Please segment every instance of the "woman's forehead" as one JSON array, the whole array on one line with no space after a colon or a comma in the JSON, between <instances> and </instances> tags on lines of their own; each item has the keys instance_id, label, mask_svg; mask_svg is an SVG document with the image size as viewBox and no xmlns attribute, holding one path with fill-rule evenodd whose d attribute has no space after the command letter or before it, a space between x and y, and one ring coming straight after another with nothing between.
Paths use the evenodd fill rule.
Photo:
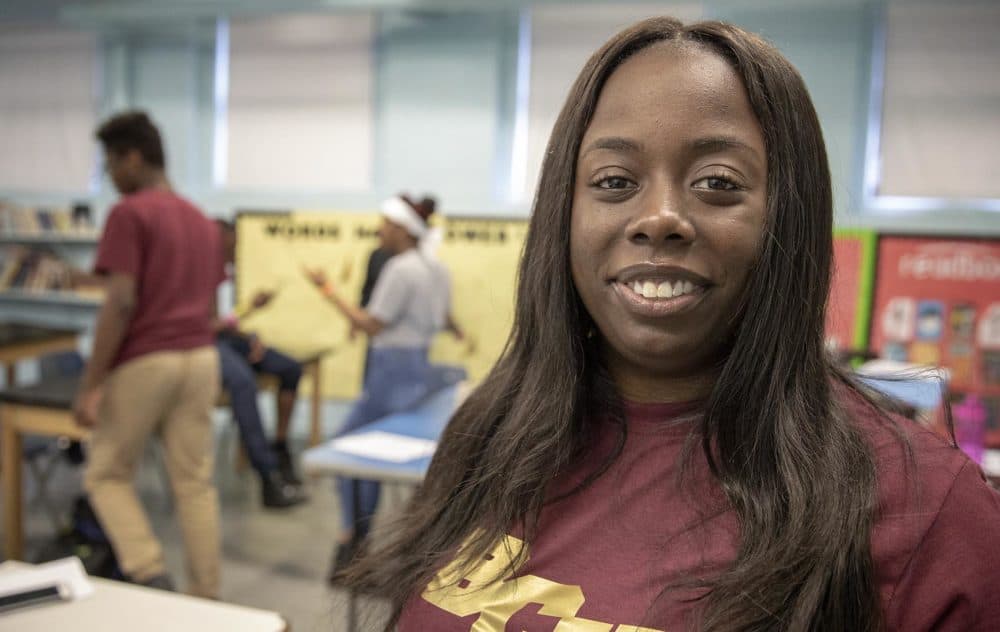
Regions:
<instances>
[{"instance_id":1,"label":"woman's forehead","mask_svg":"<svg viewBox=\"0 0 1000 632\"><path fill-rule=\"evenodd\" d=\"M759 150L763 159L764 139L741 78L725 59L710 49L700 45L684 45L668 42L651 46L639 52L621 64L609 77L599 96L596 108L581 143L581 156L594 142L603 139L618 139L648 145L694 143L707 138L727 138Z\"/></svg>"},{"instance_id":2,"label":"woman's forehead","mask_svg":"<svg viewBox=\"0 0 1000 632\"><path fill-rule=\"evenodd\" d=\"M741 78L724 58L704 47L683 47L672 43L651 46L633 55L612 72L601 90L591 123L618 120L624 116L647 118L656 121L668 121L672 116L689 109L702 114L724 114L749 103Z\"/></svg>"}]
</instances>

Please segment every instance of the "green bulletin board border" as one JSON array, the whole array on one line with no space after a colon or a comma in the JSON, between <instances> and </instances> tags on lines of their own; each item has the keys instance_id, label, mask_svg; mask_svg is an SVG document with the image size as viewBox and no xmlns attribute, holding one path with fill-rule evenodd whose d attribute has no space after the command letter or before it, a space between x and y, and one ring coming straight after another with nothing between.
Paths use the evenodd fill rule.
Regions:
<instances>
[{"instance_id":1,"label":"green bulletin board border","mask_svg":"<svg viewBox=\"0 0 1000 632\"><path fill-rule=\"evenodd\" d=\"M852 343L855 350L868 350L870 339L871 321L874 299L874 287L877 264L878 239L879 235L877 231L870 229L862 229L846 228L833 230L835 238L852 238L858 240L861 244L861 260L858 272L859 276L857 302Z\"/></svg>"}]
</instances>

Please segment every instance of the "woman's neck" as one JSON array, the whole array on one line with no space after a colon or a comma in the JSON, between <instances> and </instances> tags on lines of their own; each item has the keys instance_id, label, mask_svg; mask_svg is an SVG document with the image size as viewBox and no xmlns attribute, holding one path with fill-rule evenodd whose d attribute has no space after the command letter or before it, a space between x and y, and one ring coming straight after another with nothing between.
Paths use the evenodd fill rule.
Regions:
<instances>
[{"instance_id":1,"label":"woman's neck","mask_svg":"<svg viewBox=\"0 0 1000 632\"><path fill-rule=\"evenodd\" d=\"M715 382L714 378L707 376L695 376L680 378L661 379L638 381L631 379L622 380L613 374L612 376L622 397L629 401L637 403L673 403L688 402L707 398L710 393Z\"/></svg>"}]
</instances>

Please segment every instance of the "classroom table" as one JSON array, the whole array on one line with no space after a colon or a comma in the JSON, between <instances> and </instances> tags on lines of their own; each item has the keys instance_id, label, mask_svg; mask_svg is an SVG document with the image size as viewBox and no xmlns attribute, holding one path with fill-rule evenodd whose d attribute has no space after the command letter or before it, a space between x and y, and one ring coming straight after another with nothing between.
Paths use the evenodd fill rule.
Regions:
<instances>
[{"instance_id":1,"label":"classroom table","mask_svg":"<svg viewBox=\"0 0 1000 632\"><path fill-rule=\"evenodd\" d=\"M11 323L0 323L0 364L4 367L7 387L15 385L16 365L18 361L61 351L75 351L78 347L78 332L67 330Z\"/></svg>"},{"instance_id":2,"label":"classroom table","mask_svg":"<svg viewBox=\"0 0 1000 632\"><path fill-rule=\"evenodd\" d=\"M398 462L362 456L338 450L330 441L322 445L308 449L302 454L302 468L305 473L312 474L349 477L355 479L374 480L386 483L406 483L416 485L424 478L432 457L428 456L404 462ZM421 439L437 441L459 402L459 395L462 385L458 384L446 388L425 399L418 407L410 411L393 414L343 435L343 437L359 436L374 432L383 432ZM352 590L348 597L347 630L353 632L357 625L356 597Z\"/></svg>"},{"instance_id":3,"label":"classroom table","mask_svg":"<svg viewBox=\"0 0 1000 632\"><path fill-rule=\"evenodd\" d=\"M340 476L392 483L418 484L423 479L431 460L429 456L402 463L361 456L337 450L330 441L305 451L302 456L302 467L305 473ZM392 414L342 436L355 436L377 431L437 441L456 406L460 385L452 385L428 397L416 408L410 411Z\"/></svg>"},{"instance_id":4,"label":"classroom table","mask_svg":"<svg viewBox=\"0 0 1000 632\"><path fill-rule=\"evenodd\" d=\"M943 403L946 387L946 383L933 379L925 379L919 380L882 378L860 375L859 379L874 390L900 401L918 410L933 410Z\"/></svg>"},{"instance_id":5,"label":"classroom table","mask_svg":"<svg viewBox=\"0 0 1000 632\"><path fill-rule=\"evenodd\" d=\"M21 540L21 513L20 482L22 445L18 425L28 416L28 423L36 425L44 431L40 434L53 434L71 436L79 434L79 429L74 427L72 433L50 432L55 427L63 428L65 424L46 407L40 415L14 415L17 419L8 424L3 424L0 462L3 472L3 492L6 498L12 483L17 483L17 493L10 496L18 501L15 507L5 504L4 515L5 550L19 549ZM16 365L18 361L54 353L78 350L78 331L12 323L0 323L0 364L4 367L7 389L16 388ZM0 424L11 411L4 411L5 405L0 405ZM15 518L19 528L11 529Z\"/></svg>"},{"instance_id":6,"label":"classroom table","mask_svg":"<svg viewBox=\"0 0 1000 632\"><path fill-rule=\"evenodd\" d=\"M287 632L290 628L281 616L274 612L219 602L100 578L90 577L94 587L94 594L79 600L41 605L0 615L0 632L38 632L69 631L132 632L138 630L145 632L170 632L181 630L188 632L213 632L227 630L246 632ZM0 563L0 573L23 568L24 564L16 562Z\"/></svg>"},{"instance_id":7,"label":"classroom table","mask_svg":"<svg viewBox=\"0 0 1000 632\"><path fill-rule=\"evenodd\" d=\"M22 473L23 434L68 438L81 441L89 437L89 431L77 425L73 420L72 407L79 382L78 376L53 379L31 386L9 388L0 392L0 473L2 479L3 520L4 530L4 553L7 559L21 559L23 555L23 504Z\"/></svg>"},{"instance_id":8,"label":"classroom table","mask_svg":"<svg viewBox=\"0 0 1000 632\"><path fill-rule=\"evenodd\" d=\"M859 379L873 389L900 401L920 411L930 411L941 405L947 398L949 375L947 369L893 361L879 358L867 362L858 367L856 374Z\"/></svg>"},{"instance_id":9,"label":"classroom table","mask_svg":"<svg viewBox=\"0 0 1000 632\"><path fill-rule=\"evenodd\" d=\"M67 438L82 441L89 437L89 431L76 425L72 413L72 405L79 383L79 376L52 379L30 386L9 388L0 392L0 478L2 486L4 537L4 553L7 559L20 560L23 556L23 488L21 462L24 435L36 435ZM321 428L321 404L320 361L325 351L299 360L312 379L312 396L310 446L319 443ZM268 376L262 376L262 382L267 383Z\"/></svg>"}]
</instances>

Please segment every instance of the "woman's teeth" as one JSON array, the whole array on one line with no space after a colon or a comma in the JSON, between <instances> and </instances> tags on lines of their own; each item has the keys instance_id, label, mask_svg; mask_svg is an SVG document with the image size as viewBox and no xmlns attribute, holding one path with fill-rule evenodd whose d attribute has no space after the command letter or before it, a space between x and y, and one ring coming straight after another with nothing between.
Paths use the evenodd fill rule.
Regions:
<instances>
[{"instance_id":1,"label":"woman's teeth","mask_svg":"<svg viewBox=\"0 0 1000 632\"><path fill-rule=\"evenodd\" d=\"M637 294L646 298L652 299L657 298L670 298L692 293L697 287L689 281L677 281L672 283L668 281L659 282L649 281L634 281L631 286L632 291Z\"/></svg>"}]
</instances>

